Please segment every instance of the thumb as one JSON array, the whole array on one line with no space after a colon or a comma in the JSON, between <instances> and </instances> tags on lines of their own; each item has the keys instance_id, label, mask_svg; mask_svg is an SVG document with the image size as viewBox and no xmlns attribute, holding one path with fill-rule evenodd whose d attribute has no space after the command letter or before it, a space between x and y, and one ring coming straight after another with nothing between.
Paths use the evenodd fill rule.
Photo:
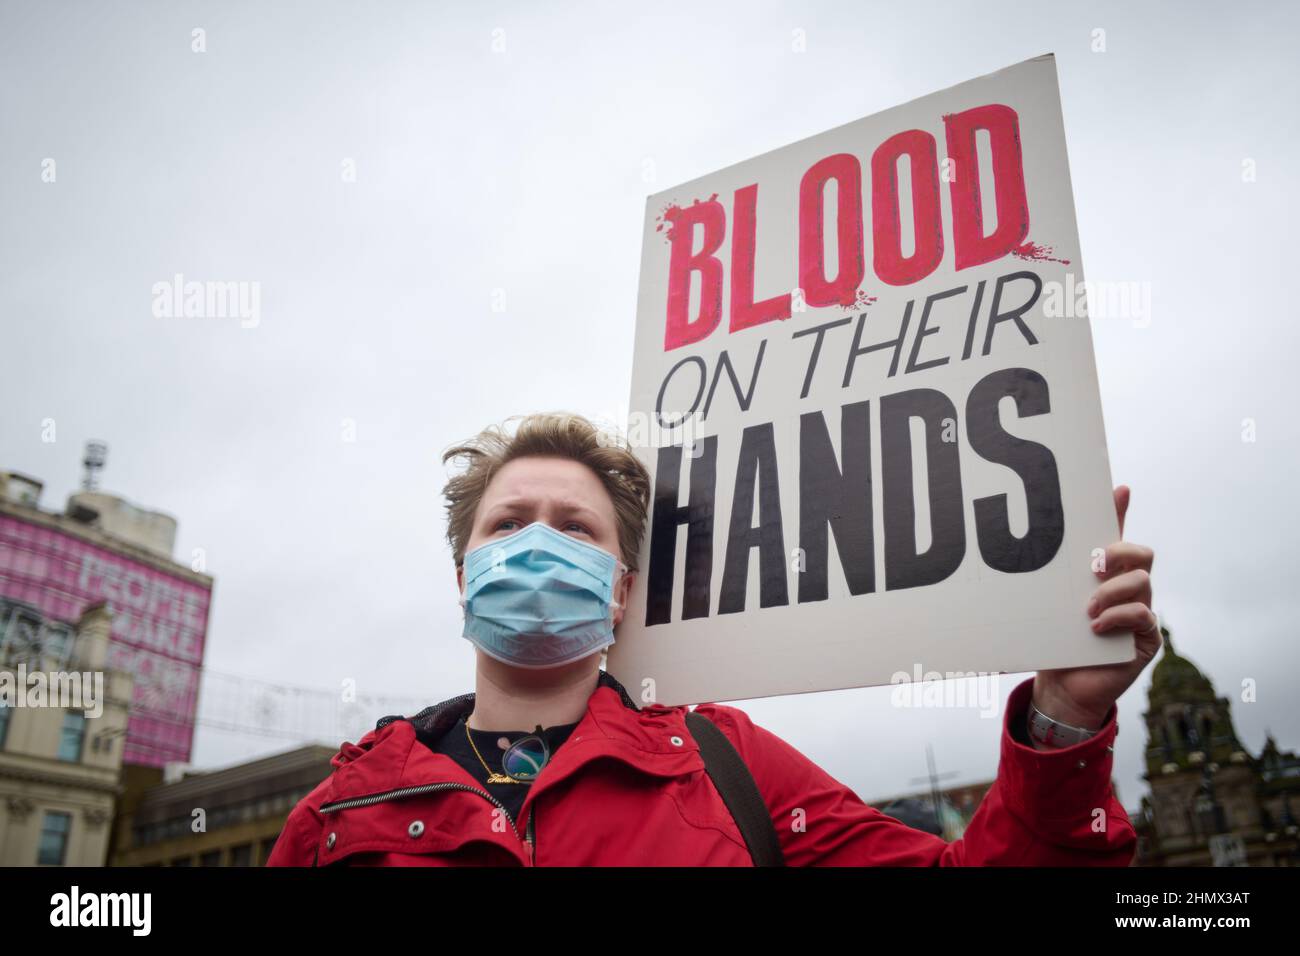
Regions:
<instances>
[{"instance_id":1,"label":"thumb","mask_svg":"<svg viewBox=\"0 0 1300 956\"><path fill-rule=\"evenodd\" d=\"M1131 498L1131 489L1125 485L1116 486L1113 492L1121 540L1123 536L1126 515Z\"/></svg>"}]
</instances>

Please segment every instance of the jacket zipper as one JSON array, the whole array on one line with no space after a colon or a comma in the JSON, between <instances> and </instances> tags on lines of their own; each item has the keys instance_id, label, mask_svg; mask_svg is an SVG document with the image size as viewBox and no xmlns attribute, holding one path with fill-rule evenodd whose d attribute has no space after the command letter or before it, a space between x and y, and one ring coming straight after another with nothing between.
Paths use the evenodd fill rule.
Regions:
<instances>
[{"instance_id":1,"label":"jacket zipper","mask_svg":"<svg viewBox=\"0 0 1300 956\"><path fill-rule=\"evenodd\" d=\"M530 810L526 826L526 843L529 847L530 851L530 857L532 865L536 866L536 845L534 821L536 814L536 806L534 805Z\"/></svg>"},{"instance_id":2,"label":"jacket zipper","mask_svg":"<svg viewBox=\"0 0 1300 956\"><path fill-rule=\"evenodd\" d=\"M517 838L521 838L514 820L505 806L498 800L486 791L456 782L444 782L403 788L365 797L355 798L322 805L319 810L322 814L362 806L366 806L414 795L452 789L463 790L480 795L501 809ZM529 833L531 839L531 813L529 823Z\"/></svg>"}]
</instances>

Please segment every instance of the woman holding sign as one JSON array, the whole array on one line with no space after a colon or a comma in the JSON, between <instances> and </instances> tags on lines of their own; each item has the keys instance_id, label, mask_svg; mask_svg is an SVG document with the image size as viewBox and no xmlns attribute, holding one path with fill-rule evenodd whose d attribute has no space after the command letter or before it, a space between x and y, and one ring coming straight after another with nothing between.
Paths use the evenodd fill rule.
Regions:
<instances>
[{"instance_id":1,"label":"woman holding sign","mask_svg":"<svg viewBox=\"0 0 1300 956\"><path fill-rule=\"evenodd\" d=\"M660 865L1129 865L1136 843L1133 829L1110 784L1117 699L1154 655L1160 641L1149 585L1150 549L1119 540L1107 549L1099 586L1087 610L1097 634L1130 630L1136 634L1137 658L1125 664L1041 672L1012 691L1004 720L998 776L961 839L950 843L885 815L734 706L641 706L599 665L622 617L637 563L650 497L649 475L636 457L581 417L557 414L525 416L513 434L491 428L443 456L469 463L445 488L465 636L477 648L476 692L438 703L411 717L386 717L357 743L345 743L332 761L335 771L294 808L267 864L274 866L373 865L655 866ZM1129 490L1114 492L1122 532Z\"/></svg>"}]
</instances>

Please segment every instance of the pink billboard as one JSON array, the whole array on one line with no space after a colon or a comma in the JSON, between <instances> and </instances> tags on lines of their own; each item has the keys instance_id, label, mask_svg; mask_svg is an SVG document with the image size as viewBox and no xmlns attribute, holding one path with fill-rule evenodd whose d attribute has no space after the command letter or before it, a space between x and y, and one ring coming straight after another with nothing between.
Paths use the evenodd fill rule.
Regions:
<instances>
[{"instance_id":1,"label":"pink billboard","mask_svg":"<svg viewBox=\"0 0 1300 956\"><path fill-rule=\"evenodd\" d=\"M48 617L75 623L86 606L106 599L113 615L108 667L134 674L135 684L123 761L153 766L190 759L200 676L212 588L164 571L57 530L0 514L0 597L31 605Z\"/></svg>"}]
</instances>

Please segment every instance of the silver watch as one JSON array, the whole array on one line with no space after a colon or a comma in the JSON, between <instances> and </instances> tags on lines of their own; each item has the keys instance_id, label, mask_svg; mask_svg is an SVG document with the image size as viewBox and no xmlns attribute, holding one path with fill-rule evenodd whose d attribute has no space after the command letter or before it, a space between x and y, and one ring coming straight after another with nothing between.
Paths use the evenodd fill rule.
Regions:
<instances>
[{"instance_id":1,"label":"silver watch","mask_svg":"<svg viewBox=\"0 0 1300 956\"><path fill-rule=\"evenodd\" d=\"M1099 731L1065 724L1044 714L1036 708L1031 699L1028 712L1027 727L1030 738L1040 744L1057 748L1065 748L1085 741L1095 736Z\"/></svg>"}]
</instances>

